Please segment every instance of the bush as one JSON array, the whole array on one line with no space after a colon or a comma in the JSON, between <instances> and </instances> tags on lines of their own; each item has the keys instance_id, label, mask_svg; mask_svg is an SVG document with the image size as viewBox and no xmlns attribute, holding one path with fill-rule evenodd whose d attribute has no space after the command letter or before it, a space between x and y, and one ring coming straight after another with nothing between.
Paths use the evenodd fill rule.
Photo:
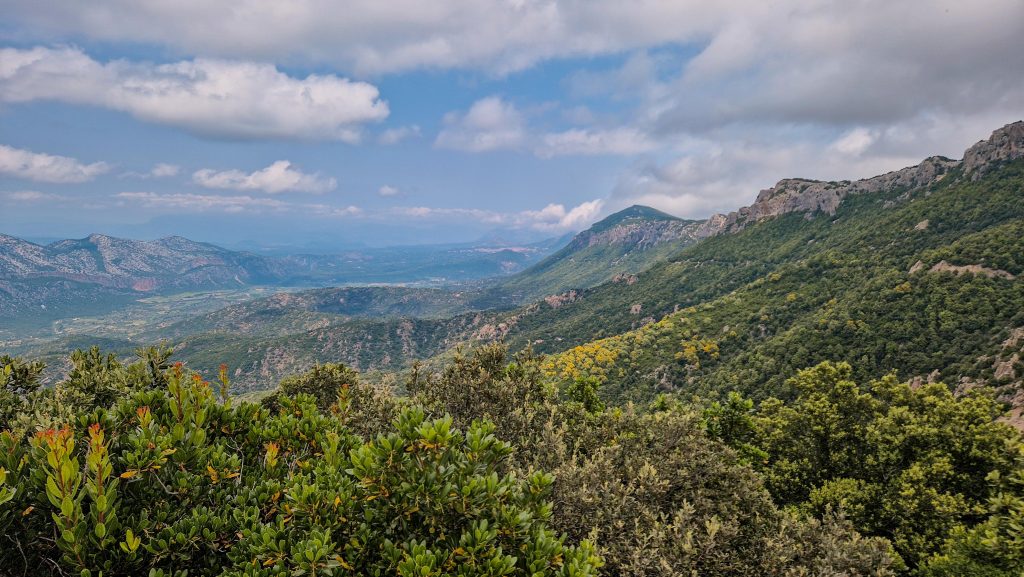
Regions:
<instances>
[{"instance_id":1,"label":"bush","mask_svg":"<svg viewBox=\"0 0 1024 577\"><path fill-rule=\"evenodd\" d=\"M73 423L23 439L7 431L0 439L0 515L5 545L0 551L0 565L14 573L25 571L38 575L236 575L438 575L456 570L461 575L594 575L601 562L587 541L569 547L548 528L552 506L545 500L553 479L544 473L498 475L512 448L493 436L493 426L478 422L461 434L448 419L427 419L421 410L407 409L398 416L388 433L365 443L333 416L322 413L312 395L281 396L277 412L253 404L218 401L207 383L177 366L167 374L167 389L138 392L109 409L79 414Z\"/></svg>"}]
</instances>

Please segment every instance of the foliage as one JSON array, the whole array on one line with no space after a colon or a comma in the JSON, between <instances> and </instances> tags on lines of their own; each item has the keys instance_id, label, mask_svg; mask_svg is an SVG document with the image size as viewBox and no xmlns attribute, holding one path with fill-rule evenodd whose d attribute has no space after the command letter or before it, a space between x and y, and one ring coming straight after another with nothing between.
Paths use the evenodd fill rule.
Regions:
<instances>
[{"instance_id":1,"label":"foliage","mask_svg":"<svg viewBox=\"0 0 1024 577\"><path fill-rule=\"evenodd\" d=\"M0 442L1 518L4 541L14 544L0 549L0 567L42 574L129 575L295 575L595 575L601 562L587 541L568 546L548 528L552 507L545 500L553 480L548 474L498 474L512 447L494 437L492 424L472 424L464 434L453 428L451 419L427 419L419 409L404 409L386 433L364 443L335 418L320 411L311 395L280 396L280 411L218 398L207 382L177 366L168 372L166 389L138 391L107 409L79 413L67 427L44 430L26 440L5 432Z\"/></svg>"},{"instance_id":2,"label":"foliage","mask_svg":"<svg viewBox=\"0 0 1024 577\"><path fill-rule=\"evenodd\" d=\"M293 396L300 394L307 394L312 396L316 399L317 405L321 410L325 410L335 402L342 390L358 382L358 374L343 364L318 364L306 373L287 377L281 381L278 388L280 393L284 395Z\"/></svg>"},{"instance_id":3,"label":"foliage","mask_svg":"<svg viewBox=\"0 0 1024 577\"><path fill-rule=\"evenodd\" d=\"M4 354L0 359L0 430L13 427L12 420L19 414L25 412L30 406L29 399L41 386L40 377L44 369L43 363L37 361L33 362L26 362L18 358L13 358Z\"/></svg>"},{"instance_id":4,"label":"foliage","mask_svg":"<svg viewBox=\"0 0 1024 577\"><path fill-rule=\"evenodd\" d=\"M0 565L44 574L165 575L521 574L580 575L820 575L885 576L920 571L922 575L996 574L1019 565L1022 448L1017 433L996 421L1002 408L983 393L956 398L942 384L911 388L890 376L860 386L847 364L821 364L786 382L793 393L757 404L737 394L706 404L664 395L651 407L603 406L597 393L603 385L593 377L560 386L546 375L547 361L528 350L510 357L503 346L489 345L455 357L437 373L416 366L405 385L408 398L395 397L394 388L340 365L322 365L287 380L261 405L232 399L225 366L215 387L178 364L160 373L161 388L148 378L127 379L138 371L96 351L81 357L82 375L64 382L65 398L84 398L112 383L129 387L106 407L95 407L99 394L73 408L53 403L52 414L26 413L15 420L36 424L0 435L0 537L14 546L0 550Z\"/></svg>"},{"instance_id":5,"label":"foliage","mask_svg":"<svg viewBox=\"0 0 1024 577\"><path fill-rule=\"evenodd\" d=\"M888 575L890 560L888 544L878 539L861 539L848 523L834 516L819 521L778 510L756 474L735 451L708 437L701 413L682 403L665 404L654 414L629 408L590 408L570 395L563 402L546 382L540 368L546 364L525 352L509 362L503 347L491 345L458 357L438 375L416 375L409 388L415 402L422 402L435 414L451 414L457 424L485 418L494 420L498 437L514 440L518 449L511 463L522 471L541 466L555 475L552 524L573 542L592 536L604 555L608 575L690 574L711 575L791 575L810 574Z\"/></svg>"},{"instance_id":6,"label":"foliage","mask_svg":"<svg viewBox=\"0 0 1024 577\"><path fill-rule=\"evenodd\" d=\"M929 272L941 259L956 265L978 265L1019 275L1024 206L1019 201L1024 179L1024 160L1001 165L976 182L952 173L929 187L912 190L894 189L848 196L833 214L788 214L703 240L639 274L636 284L609 283L582 293L576 301L554 309L541 304L531 312L516 313L506 339L513 347L534 343L539 352L554 353L548 363L557 366L591 341L617 353L612 364L601 367L609 379L601 394L611 402L649 402L660 392L675 391L721 399L731 389L758 399L786 394L785 381L801 369L827 360L849 362L861 381L895 371L901 380L936 373L934 379L956 384L963 378L999 385L991 361L1012 329L1024 327L1024 283L999 276ZM645 318L630 313L635 304L641 305ZM1024 368L1016 368L1015 382L1024 378Z\"/></svg>"},{"instance_id":7,"label":"foliage","mask_svg":"<svg viewBox=\"0 0 1024 577\"><path fill-rule=\"evenodd\" d=\"M975 524L983 518L992 492L985 481L987 475L1013 475L1018 433L995 420L1002 414L1002 406L981 393L956 399L943 384L924 385L914 390L891 375L862 386L851 380L852 368L847 364L825 363L800 372L787 383L796 393L791 404L774 399L763 401L756 417L757 443L769 455L763 471L766 486L780 504L803 506L819 517L832 510L844 512L862 534L888 538L908 565L914 567L940 548L954 527Z\"/></svg>"},{"instance_id":8,"label":"foliage","mask_svg":"<svg viewBox=\"0 0 1024 577\"><path fill-rule=\"evenodd\" d=\"M1013 473L1005 477L993 472L989 479L995 490L994 495L990 498L988 510L989 516L985 521L971 528L957 527L941 553L930 559L921 574L927 577L981 577L1024 574L1024 448L1018 448L1017 466Z\"/></svg>"}]
</instances>

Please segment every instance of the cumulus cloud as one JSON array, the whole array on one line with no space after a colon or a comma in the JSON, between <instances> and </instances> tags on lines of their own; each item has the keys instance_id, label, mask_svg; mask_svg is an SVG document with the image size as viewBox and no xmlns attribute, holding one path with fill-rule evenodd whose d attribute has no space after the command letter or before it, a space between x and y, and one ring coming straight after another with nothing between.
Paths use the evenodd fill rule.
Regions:
<instances>
[{"instance_id":1,"label":"cumulus cloud","mask_svg":"<svg viewBox=\"0 0 1024 577\"><path fill-rule=\"evenodd\" d=\"M476 101L466 113L452 112L447 114L444 119L445 126L438 135L434 144L439 147L475 152L479 152L517 148L524 144L527 136L524 116L514 105L496 96L492 96Z\"/></svg>"},{"instance_id":2,"label":"cumulus cloud","mask_svg":"<svg viewBox=\"0 0 1024 577\"><path fill-rule=\"evenodd\" d=\"M600 213L604 204L603 200L597 199L590 201L584 202L570 209L561 204L550 204L538 211L526 211L518 214L515 218L520 222L524 222L537 229L557 231L562 230L579 230L593 222Z\"/></svg>"},{"instance_id":3,"label":"cumulus cloud","mask_svg":"<svg viewBox=\"0 0 1024 577\"><path fill-rule=\"evenodd\" d=\"M126 112L142 120L178 127L198 135L222 138L262 139L298 139L359 141L362 124L387 118L389 111L375 86L330 75L310 75L302 79L289 76L270 64L202 58L158 65L117 60L102 64L78 49L37 47L30 49L0 48L0 102L16 103L46 100L96 106Z\"/></svg>"},{"instance_id":4,"label":"cumulus cloud","mask_svg":"<svg viewBox=\"0 0 1024 577\"><path fill-rule=\"evenodd\" d=\"M338 185L334 177L324 177L318 173L308 174L296 169L288 160L279 160L267 167L251 173L246 173L236 169L221 171L206 169L196 171L193 175L193 181L203 187L217 189L226 189L242 191L257 190L272 194L287 192L300 192L318 194L333 190Z\"/></svg>"},{"instance_id":5,"label":"cumulus cloud","mask_svg":"<svg viewBox=\"0 0 1024 577\"><path fill-rule=\"evenodd\" d=\"M96 176L109 172L110 166L104 162L98 162L90 164L84 164L73 158L42 153L37 153L0 144L0 174L41 182L58 183L79 183L93 180Z\"/></svg>"},{"instance_id":6,"label":"cumulus cloud","mask_svg":"<svg viewBox=\"0 0 1024 577\"><path fill-rule=\"evenodd\" d=\"M384 185L379 188L377 192L378 196L385 197L393 197L399 195L401 191L396 187L388 185Z\"/></svg>"}]
</instances>

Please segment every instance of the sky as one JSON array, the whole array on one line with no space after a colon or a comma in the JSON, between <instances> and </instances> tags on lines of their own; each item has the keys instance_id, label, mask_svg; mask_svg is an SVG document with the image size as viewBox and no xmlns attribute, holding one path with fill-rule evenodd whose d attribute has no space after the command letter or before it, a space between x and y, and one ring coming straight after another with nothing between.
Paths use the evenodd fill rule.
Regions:
<instances>
[{"instance_id":1,"label":"sky","mask_svg":"<svg viewBox=\"0 0 1024 577\"><path fill-rule=\"evenodd\" d=\"M646 204L681 217L700 218L737 209L782 178L857 179L898 169L937 154L959 159L964 149L1003 125L1024 118L1024 3L1020 0L660 0L388 0L89 0L0 0L0 233L37 239L78 238L94 232L145 239L175 234L232 246L377 246L471 241L483 237L529 240L566 234L631 204Z\"/></svg>"}]
</instances>

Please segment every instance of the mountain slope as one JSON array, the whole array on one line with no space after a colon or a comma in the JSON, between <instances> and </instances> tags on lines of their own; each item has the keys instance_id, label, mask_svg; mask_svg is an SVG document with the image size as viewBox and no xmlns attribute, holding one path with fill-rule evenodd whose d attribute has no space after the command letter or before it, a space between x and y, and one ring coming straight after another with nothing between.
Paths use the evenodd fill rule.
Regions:
<instances>
[{"instance_id":1,"label":"mountain slope","mask_svg":"<svg viewBox=\"0 0 1024 577\"><path fill-rule=\"evenodd\" d=\"M649 207L634 205L607 217L574 237L565 247L526 270L501 281L494 291L515 301L527 302L572 289L582 289L592 287L615 278L637 273L654 263L709 234L714 228L705 221L683 220Z\"/></svg>"},{"instance_id":2,"label":"mountain slope","mask_svg":"<svg viewBox=\"0 0 1024 577\"><path fill-rule=\"evenodd\" d=\"M193 317L158 331L138 336L140 341L183 338L200 333L230 333L234 335L286 335L317 329L355 319L392 319L405 317L426 318L441 318L453 316L473 309L473 293L438 289L383 286L314 289L296 292L284 292L234 305L209 313Z\"/></svg>"},{"instance_id":3,"label":"mountain slope","mask_svg":"<svg viewBox=\"0 0 1024 577\"><path fill-rule=\"evenodd\" d=\"M505 340L515 349L531 343L538 352L555 353L548 368L557 376L571 378L577 366L608 380L605 393L615 398L647 398L661 390L684 390L708 393L736 388L757 395L776 392L780 383L796 369L827 359L852 361L862 377L896 370L900 376L939 379L966 388L982 382L999 386L1005 398L1021 400L1020 386L1024 340L1024 272L1017 260L1024 216L1024 162L1017 151L1024 149L1024 124L1006 126L964 156L977 159L977 147L987 150L987 161L975 162L930 159L921 165L863 181L805 186L803 199L788 180L760 195L756 205L718 219L719 232L636 275L635 282L612 281L591 289L550 297L513 311L464 314L450 319L362 322L363 340L358 340L351 325L330 326L270 342L246 341L250 357L289 359L290 369L315 361L342 360L363 368L400 368L411 360L440 353L452 344ZM842 196L837 203L820 203L824 190Z\"/></svg>"},{"instance_id":4,"label":"mountain slope","mask_svg":"<svg viewBox=\"0 0 1024 577\"><path fill-rule=\"evenodd\" d=\"M893 370L902 378L942 381L963 390L983 384L991 385L1020 412L1024 404L1024 283L1021 279L1024 230L1024 123L1008 126L967 152L964 162L942 161L949 169L923 181L893 180L909 184L858 190L833 207L805 217L803 208L746 223L681 252L672 263L657 266L638 278L647 291L600 287L562 308L549 311L508 332L515 345L531 339L539 349L564 351L565 335L604 334L609 337L556 355L548 365L551 373L565 379L588 374L607 380L606 394L617 398L648 399L658 391L675 390L712 394L737 389L756 396L779 393L784 380L800 368L825 360L849 360L861 377L874 377ZM649 312L636 329L618 336L611 333L626 324L631 306ZM986 162L971 163L979 147L990 153ZM683 293L665 289L674 282L688 287ZM564 340L551 345L547 335L559 335ZM663 318L669 306L680 310Z\"/></svg>"}]
</instances>

